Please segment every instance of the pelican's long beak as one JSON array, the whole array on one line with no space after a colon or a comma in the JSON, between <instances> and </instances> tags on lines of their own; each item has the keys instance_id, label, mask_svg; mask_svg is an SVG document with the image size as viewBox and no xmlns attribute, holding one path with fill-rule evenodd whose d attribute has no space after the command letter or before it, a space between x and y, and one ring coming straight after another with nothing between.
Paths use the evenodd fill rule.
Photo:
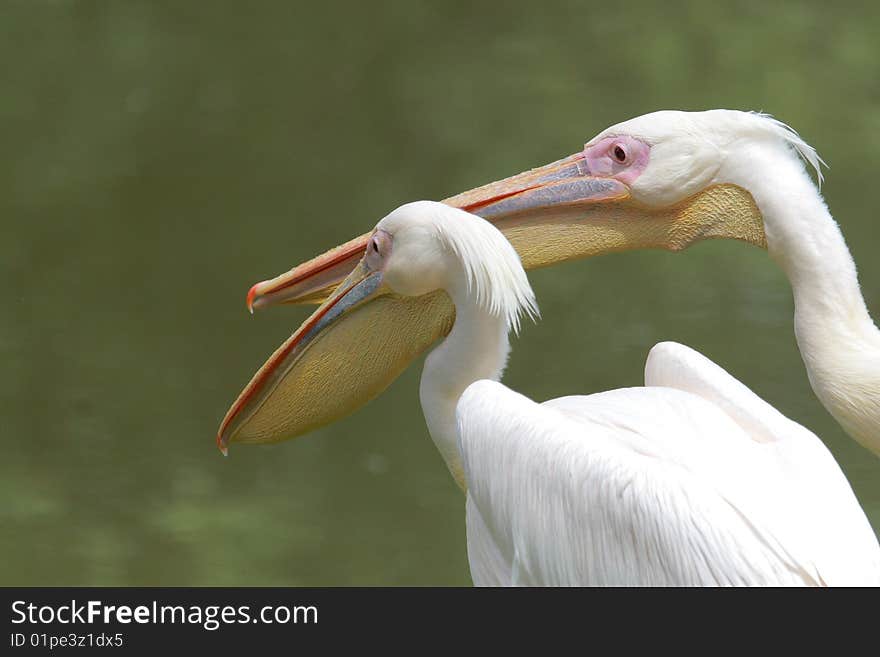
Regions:
<instances>
[{"instance_id":1,"label":"pelican's long beak","mask_svg":"<svg viewBox=\"0 0 880 657\"><path fill-rule=\"evenodd\" d=\"M345 416L382 392L416 357L452 328L455 310L444 291L415 298L394 295L355 265L365 250L369 235L362 235L274 279L256 284L248 295L248 306L256 309L279 303L308 303L326 300L259 370L227 413L216 439L222 450L231 442L274 442L292 438ZM643 248L682 249L697 241L715 237L735 238L765 247L762 217L750 195L744 189L728 184L710 186L693 196L669 207L647 207L633 199L628 187L614 179L591 176L581 152L553 163L464 193L446 200L447 204L474 212L493 222L516 248L526 270L593 255Z\"/></svg>"},{"instance_id":2,"label":"pelican's long beak","mask_svg":"<svg viewBox=\"0 0 880 657\"><path fill-rule=\"evenodd\" d=\"M260 438L267 434L269 442L279 431L284 434L284 429L276 424L265 430L250 421L285 380L287 375L312 345L320 340L322 333L360 305L377 296L382 286L382 271L369 271L363 259L336 290L287 341L282 344L251 380L226 415L217 436L218 447L226 454L230 442L234 436L241 442L264 442ZM237 436L247 424L248 430L245 436Z\"/></svg>"},{"instance_id":3,"label":"pelican's long beak","mask_svg":"<svg viewBox=\"0 0 880 657\"><path fill-rule=\"evenodd\" d=\"M589 206L599 203L626 200L629 196L629 190L616 180L590 176L582 153L577 153L558 161L469 191L442 201L447 204L481 216L495 223L515 215L537 216L542 210L565 207L570 213L585 212ZM352 269L363 253L367 244L369 233L353 239L272 279L257 283L248 291L247 304L250 311L282 303L303 304L321 302Z\"/></svg>"}]
</instances>

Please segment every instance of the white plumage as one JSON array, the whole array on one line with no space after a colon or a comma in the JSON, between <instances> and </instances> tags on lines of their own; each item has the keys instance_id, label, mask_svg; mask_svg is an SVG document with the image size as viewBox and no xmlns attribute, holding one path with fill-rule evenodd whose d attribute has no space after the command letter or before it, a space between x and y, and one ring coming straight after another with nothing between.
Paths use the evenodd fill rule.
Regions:
<instances>
[{"instance_id":1,"label":"white plumage","mask_svg":"<svg viewBox=\"0 0 880 657\"><path fill-rule=\"evenodd\" d=\"M834 458L813 433L789 420L712 362L683 345L664 343L653 348L646 366L645 387L535 403L495 382L479 381L465 390L458 407L460 447L468 490L468 552L475 584L880 584L880 552L875 535ZM651 145L650 163L630 187L634 196L652 207L672 203L714 183L734 183L750 191L763 216L769 252L788 275L795 297L795 331L812 386L823 403L849 433L872 451L880 453L880 334L870 318L860 292L855 267L841 233L797 157L813 166L821 183L820 158L793 130L767 116L722 110L699 113L657 112L611 127L590 143L612 136L630 136Z\"/></svg>"},{"instance_id":2,"label":"white plumage","mask_svg":"<svg viewBox=\"0 0 880 657\"><path fill-rule=\"evenodd\" d=\"M655 346L647 360L644 387L562 398L538 404L498 383L509 353L508 332L517 329L522 316L537 316L535 299L515 250L496 228L475 216L439 203L419 202L400 207L381 221L369 239L364 258L309 321L305 343L344 314L388 291L410 297L445 289L455 306L455 322L448 336L426 357L419 395L429 432L455 479L467 494L468 555L474 583L492 585L847 585L880 584L880 545L835 459L813 433L788 419L715 364L689 348L671 342ZM594 138L572 162L595 181L606 177L644 209L673 206L711 185L735 185L749 191L762 218L768 251L789 277L794 295L796 336L814 391L842 426L865 446L880 454L880 334L869 316L845 240L802 164L820 168L818 154L786 125L763 115L716 110L702 113L658 112L615 125Z\"/></svg>"},{"instance_id":3,"label":"white plumage","mask_svg":"<svg viewBox=\"0 0 880 657\"><path fill-rule=\"evenodd\" d=\"M815 150L786 125L765 115L727 110L712 110L703 112L662 111L641 116L608 128L589 143L594 143L612 135L634 137L650 145L650 163L631 186L633 197L651 207L674 203L712 184L735 184L750 192L763 218L768 251L787 276L793 290L795 334L812 388L821 402L851 436L876 454L880 454L880 332L872 321L859 286L856 267L839 228L803 166L802 160L814 168L821 183L821 160Z\"/></svg>"},{"instance_id":4,"label":"white plumage","mask_svg":"<svg viewBox=\"0 0 880 657\"><path fill-rule=\"evenodd\" d=\"M456 322L448 337L427 357L419 393L429 430L452 473L467 492L468 555L474 582L479 585L795 585L880 584L880 548L869 524L835 460L815 435L777 412L723 370L689 348L672 343L657 345L648 356L646 386L536 403L498 383L509 352L508 333L522 314L535 312L532 292L515 252L499 231L479 218L441 204L422 202L401 207L376 226L382 246L367 264L395 292L416 295L438 288L446 290L456 306Z\"/></svg>"},{"instance_id":5,"label":"white plumage","mask_svg":"<svg viewBox=\"0 0 880 657\"><path fill-rule=\"evenodd\" d=\"M494 381L479 381L467 388L458 405L460 444L468 490L467 513L468 554L473 579L476 585L863 585L880 584L880 550L872 530L849 485L830 453L815 435L785 417L712 362L681 344L663 343L653 348L646 367L646 386L554 400L540 405Z\"/></svg>"}]
</instances>

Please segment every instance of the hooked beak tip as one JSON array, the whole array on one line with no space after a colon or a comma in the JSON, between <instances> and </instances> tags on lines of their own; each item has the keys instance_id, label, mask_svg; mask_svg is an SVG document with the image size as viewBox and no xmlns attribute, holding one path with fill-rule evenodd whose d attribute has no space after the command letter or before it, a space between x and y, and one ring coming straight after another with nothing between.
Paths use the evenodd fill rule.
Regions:
<instances>
[{"instance_id":1,"label":"hooked beak tip","mask_svg":"<svg viewBox=\"0 0 880 657\"><path fill-rule=\"evenodd\" d=\"M257 294L257 289L260 284L261 283L257 283L252 286L248 292L246 300L246 304L250 314L254 314L254 308L253 306L255 298Z\"/></svg>"},{"instance_id":2,"label":"hooked beak tip","mask_svg":"<svg viewBox=\"0 0 880 657\"><path fill-rule=\"evenodd\" d=\"M228 447L225 440L223 439L222 434L218 434L216 439L216 443L218 448L224 457L228 457Z\"/></svg>"}]
</instances>

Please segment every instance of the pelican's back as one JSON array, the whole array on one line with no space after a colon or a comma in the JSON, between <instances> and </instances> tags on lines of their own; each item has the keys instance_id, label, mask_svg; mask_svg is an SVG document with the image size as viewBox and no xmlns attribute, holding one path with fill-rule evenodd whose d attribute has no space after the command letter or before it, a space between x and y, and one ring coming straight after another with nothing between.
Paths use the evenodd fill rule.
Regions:
<instances>
[{"instance_id":1,"label":"pelican's back","mask_svg":"<svg viewBox=\"0 0 880 657\"><path fill-rule=\"evenodd\" d=\"M467 388L458 405L460 445L468 487L468 546L472 575L476 584L601 585L788 585L867 584L880 582L880 549L863 513L833 458L814 435L779 415L784 422L754 421L765 430L756 441L743 426L744 419L691 391L660 387L622 389L588 396L562 398L539 405L495 382L480 381ZM777 437L780 426L789 433ZM722 375L734 379L712 363Z\"/></svg>"}]
</instances>

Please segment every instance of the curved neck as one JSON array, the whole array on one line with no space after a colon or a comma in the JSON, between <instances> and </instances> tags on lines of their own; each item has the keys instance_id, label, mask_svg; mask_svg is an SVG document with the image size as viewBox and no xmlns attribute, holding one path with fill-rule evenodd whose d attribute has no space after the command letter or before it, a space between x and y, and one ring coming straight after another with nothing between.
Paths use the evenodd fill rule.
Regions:
<instances>
[{"instance_id":1,"label":"curved neck","mask_svg":"<svg viewBox=\"0 0 880 657\"><path fill-rule=\"evenodd\" d=\"M469 300L462 285L457 289L447 290L456 308L455 324L447 337L426 359L420 383L420 400L430 435L460 488L466 491L457 437L456 406L465 389L473 382L483 379L500 380L509 352L508 327L504 318L489 313Z\"/></svg>"},{"instance_id":2,"label":"curved neck","mask_svg":"<svg viewBox=\"0 0 880 657\"><path fill-rule=\"evenodd\" d=\"M841 231L812 182L801 168L795 177L791 176L783 189L766 186L771 188L757 193L756 201L764 214L769 253L786 274L791 284L799 312L821 317L828 323L841 324L870 319L860 288L855 265Z\"/></svg>"},{"instance_id":3,"label":"curved neck","mask_svg":"<svg viewBox=\"0 0 880 657\"><path fill-rule=\"evenodd\" d=\"M880 333L871 319L859 286L856 268L841 231L815 187L798 162L773 161L773 175L757 175L750 188L764 217L769 253L787 275L793 291L795 309L794 324L796 339L813 389L820 401L850 435L872 451L880 454Z\"/></svg>"}]
</instances>

